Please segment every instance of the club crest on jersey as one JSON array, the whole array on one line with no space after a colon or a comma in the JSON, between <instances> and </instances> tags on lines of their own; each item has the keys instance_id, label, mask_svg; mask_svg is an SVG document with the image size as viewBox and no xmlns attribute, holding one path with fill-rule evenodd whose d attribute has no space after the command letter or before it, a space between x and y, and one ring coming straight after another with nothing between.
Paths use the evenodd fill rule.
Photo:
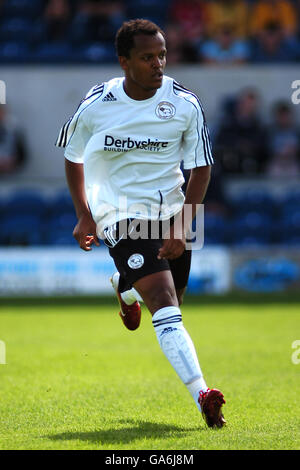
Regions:
<instances>
[{"instance_id":1,"label":"club crest on jersey","mask_svg":"<svg viewBox=\"0 0 300 470\"><path fill-rule=\"evenodd\" d=\"M161 101L157 106L155 111L157 116L158 117L163 120L168 120L174 117L176 112L176 110L175 106L171 103L166 101Z\"/></svg>"},{"instance_id":2,"label":"club crest on jersey","mask_svg":"<svg viewBox=\"0 0 300 470\"><path fill-rule=\"evenodd\" d=\"M144 259L143 255L137 253L132 255L131 255L128 260L128 264L131 269L137 269L141 267L144 263Z\"/></svg>"}]
</instances>

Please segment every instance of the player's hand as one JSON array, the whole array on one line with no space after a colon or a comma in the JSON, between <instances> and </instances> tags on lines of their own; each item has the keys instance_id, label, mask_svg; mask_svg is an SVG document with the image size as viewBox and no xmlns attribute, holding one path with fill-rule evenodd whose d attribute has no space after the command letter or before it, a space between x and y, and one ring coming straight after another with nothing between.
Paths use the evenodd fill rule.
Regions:
<instances>
[{"instance_id":1,"label":"player's hand","mask_svg":"<svg viewBox=\"0 0 300 470\"><path fill-rule=\"evenodd\" d=\"M99 240L97 236L96 229L96 224L93 219L91 215L86 214L81 216L78 221L73 231L73 236L77 241L81 249L85 251L91 251L91 246L93 243L97 246L100 246Z\"/></svg>"},{"instance_id":2,"label":"player's hand","mask_svg":"<svg viewBox=\"0 0 300 470\"><path fill-rule=\"evenodd\" d=\"M177 227L177 229L174 225L170 227L170 231L165 235L165 239L162 246L159 250L157 258L160 259L167 259L172 260L177 258L181 256L185 249L186 239L181 227Z\"/></svg>"}]
</instances>

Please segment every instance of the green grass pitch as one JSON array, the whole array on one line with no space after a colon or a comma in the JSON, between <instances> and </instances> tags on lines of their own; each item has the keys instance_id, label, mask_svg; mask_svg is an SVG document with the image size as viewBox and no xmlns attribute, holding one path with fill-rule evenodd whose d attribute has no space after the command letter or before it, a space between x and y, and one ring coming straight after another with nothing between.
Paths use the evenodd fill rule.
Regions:
<instances>
[{"instance_id":1,"label":"green grass pitch","mask_svg":"<svg viewBox=\"0 0 300 470\"><path fill-rule=\"evenodd\" d=\"M184 323L194 342L207 383L222 390L227 401L223 411L228 424L223 430L211 430L206 427L189 394L161 352L151 322L150 314L144 306L141 327L135 332L126 331L118 317L116 301L101 301L93 300L45 302L3 302L0 311L0 339L6 344L6 364L0 364L0 449L125 449L176 450L225 449L300 449L299 393L300 389L300 365L292 362L292 342L300 338L299 324L300 302L289 300L252 301L246 297L241 300L231 301L216 300L189 302L182 307Z\"/></svg>"}]
</instances>

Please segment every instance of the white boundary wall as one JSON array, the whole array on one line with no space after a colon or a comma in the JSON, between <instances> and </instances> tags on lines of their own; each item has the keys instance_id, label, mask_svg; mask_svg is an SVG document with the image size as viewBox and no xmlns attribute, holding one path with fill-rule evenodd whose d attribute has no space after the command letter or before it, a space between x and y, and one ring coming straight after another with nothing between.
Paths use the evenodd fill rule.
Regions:
<instances>
[{"instance_id":1,"label":"white boundary wall","mask_svg":"<svg viewBox=\"0 0 300 470\"><path fill-rule=\"evenodd\" d=\"M0 303L3 296L91 295L114 294L109 279L115 269L113 261L105 247L96 248L88 254L76 247L47 247L17 248L0 248ZM198 294L202 293L219 294L225 293L234 289L251 292L269 292L284 291L299 292L300 282L300 256L298 248L266 247L256 248L252 247L231 249L220 246L213 246L197 251L193 251L187 294Z\"/></svg>"},{"instance_id":2,"label":"white boundary wall","mask_svg":"<svg viewBox=\"0 0 300 470\"><path fill-rule=\"evenodd\" d=\"M109 294L113 295L113 290L110 283L110 277L116 270L113 261L106 248L98 248L89 253L84 252L78 248L64 248L39 247L35 248L0 248L0 302L2 296L27 295L31 296L56 295L94 295ZM220 293L228 291L230 287L230 260L228 250L221 248L209 248L193 253L190 277L192 292L196 293L202 290L205 283L204 289L213 293Z\"/></svg>"}]
</instances>

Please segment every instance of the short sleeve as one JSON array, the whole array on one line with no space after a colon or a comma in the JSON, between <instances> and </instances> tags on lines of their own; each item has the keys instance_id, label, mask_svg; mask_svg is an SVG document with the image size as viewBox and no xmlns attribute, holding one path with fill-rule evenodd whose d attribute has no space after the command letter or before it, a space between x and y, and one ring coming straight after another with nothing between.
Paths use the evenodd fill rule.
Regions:
<instances>
[{"instance_id":1,"label":"short sleeve","mask_svg":"<svg viewBox=\"0 0 300 470\"><path fill-rule=\"evenodd\" d=\"M60 131L55 144L56 146L65 148L65 158L75 163L83 163L83 156L84 150L91 136L91 134L85 121L85 116L84 112L89 106L91 104L102 95L104 87L103 83L94 87L89 91L84 99L80 103L75 113L63 126Z\"/></svg>"},{"instance_id":2,"label":"short sleeve","mask_svg":"<svg viewBox=\"0 0 300 470\"><path fill-rule=\"evenodd\" d=\"M84 150L89 139L90 139L91 135L87 128L83 118L80 113L76 113L62 128L59 134L58 138L56 142L56 146L65 148L65 158L75 163L83 163L83 156Z\"/></svg>"},{"instance_id":3,"label":"short sleeve","mask_svg":"<svg viewBox=\"0 0 300 470\"><path fill-rule=\"evenodd\" d=\"M183 152L183 159L184 169L191 169L202 166L209 166L214 163L212 155L211 144L209 133L202 107L195 99L190 101L190 105L192 108L190 121L187 129L184 133L182 146Z\"/></svg>"}]
</instances>

